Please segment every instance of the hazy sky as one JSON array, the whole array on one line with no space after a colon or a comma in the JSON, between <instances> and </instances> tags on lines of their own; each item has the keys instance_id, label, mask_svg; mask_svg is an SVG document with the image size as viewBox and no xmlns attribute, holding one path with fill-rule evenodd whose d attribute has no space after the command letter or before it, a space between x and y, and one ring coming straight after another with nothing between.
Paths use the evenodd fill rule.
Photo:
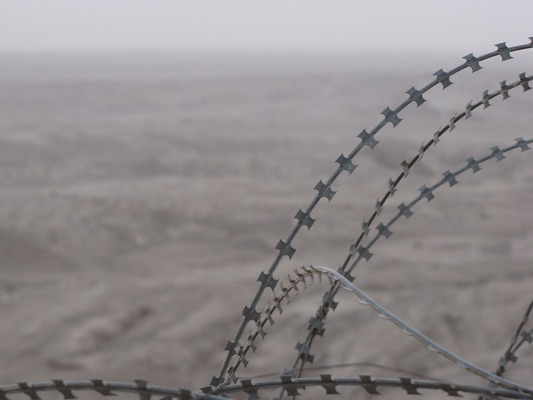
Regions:
<instances>
[{"instance_id":1,"label":"hazy sky","mask_svg":"<svg viewBox=\"0 0 533 400\"><path fill-rule=\"evenodd\" d=\"M0 0L0 51L11 50L102 50L125 49L308 49L414 48L423 49L431 46L448 50L471 52L490 51L495 43L506 41L510 44L526 43L533 34L533 0L405 0L401 1L363 0L271 0L267 1L251 0L84 0Z\"/></svg>"}]
</instances>

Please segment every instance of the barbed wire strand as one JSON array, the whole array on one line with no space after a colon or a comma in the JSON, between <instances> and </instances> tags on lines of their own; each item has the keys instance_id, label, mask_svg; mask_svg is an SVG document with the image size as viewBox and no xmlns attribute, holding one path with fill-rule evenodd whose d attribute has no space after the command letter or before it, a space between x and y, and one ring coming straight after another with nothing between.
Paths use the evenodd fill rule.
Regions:
<instances>
[{"instance_id":1,"label":"barbed wire strand","mask_svg":"<svg viewBox=\"0 0 533 400\"><path fill-rule=\"evenodd\" d=\"M529 82L533 80L533 76L527 76L522 72L519 80L508 86L503 80L500 84L501 89L489 94L487 90L483 94L483 100L479 101L475 104L469 103L464 112L454 114L447 125L437 131L432 139L426 145L422 144L417 154L412 158L410 162L406 161L402 162L402 170L395 180L389 179L388 189L382 197L377 200L375 209L368 221L364 220L361 233L354 243L350 246L350 250L348 255L340 270L352 281L351 273L362 257L356 260L346 272L346 268L355 255L365 250L361 245L362 240L368 236L372 224L383 208L384 204L390 199L397 190L398 184L408 175L409 171L416 163L420 161L427 150L438 143L442 135L447 132L451 132L455 127L456 123L463 118L468 119L471 115L472 111L482 105L484 109L490 106L490 100L501 94L504 100L510 97L508 93L510 89L522 86L524 91L530 90ZM322 336L325 330L324 325L328 310L336 307L337 303L334 300L339 287L335 284L326 292L313 320L308 329L308 333L303 343L311 349L314 340L317 336ZM301 360L299 353L293 365L293 369L297 368L298 363L302 369L308 360ZM393 233L387 230L385 226L378 224L378 229L383 230L384 234L389 236Z\"/></svg>"},{"instance_id":2,"label":"barbed wire strand","mask_svg":"<svg viewBox=\"0 0 533 400\"><path fill-rule=\"evenodd\" d=\"M381 226L385 227L378 230L363 252L359 256L358 260L363 259L367 260L373 255L369 252L381 237L389 238L392 232L390 228L403 216L407 218L414 214L412 208L424 198L429 201L435 197L436 190L447 183L452 187L459 182L457 177L470 170L477 172L481 169L482 164L492 159L499 161L506 159L505 155L516 149L520 149L521 153L529 149L528 145L533 143L533 139L525 140L517 137L514 144L501 149L497 146L491 147L491 153L476 161L472 157L468 159L466 165L453 172L446 171L443 175L444 177L434 184L420 191L420 194L406 205L402 203L398 208L398 212L385 224ZM286 287L281 281L282 293L275 296L272 305L267 306L264 319L258 322L255 332L249 335L247 343L239 351L235 364L226 377L224 383L237 380L235 373L238 366L242 363L246 366L249 361L245 358L247 353L250 349L255 350L258 346L254 343L258 337L264 338L267 333L265 329L267 320L272 326L274 322L273 311L278 309L280 316L284 309L278 305L284 300L289 299L291 291L299 293L298 284L302 283L307 289L308 279L312 282L313 268L304 268L300 271L294 270L295 279L289 274ZM310 352L310 347L299 343L297 346L300 358L305 361L313 361ZM351 281L344 272L339 269L345 278Z\"/></svg>"},{"instance_id":3,"label":"barbed wire strand","mask_svg":"<svg viewBox=\"0 0 533 400\"><path fill-rule=\"evenodd\" d=\"M218 375L213 377L211 381L211 386L217 386L221 384L231 359L236 355L236 349L240 346L239 342L249 322L257 322L261 314L255 309L266 288L275 289L277 282L273 275L283 257L291 258L296 250L291 245L293 240L301 228L305 225L309 230L315 221L311 216L311 212L322 198L332 199L335 193L331 187L342 171L353 172L357 166L351 162L365 145L372 149L379 143L374 137L386 124L390 123L395 127L401 120L398 114L411 103L416 103L417 107L426 101L422 95L440 83L444 89L452 85L450 78L457 73L469 67L474 73L482 68L480 62L498 56L504 61L514 58L510 53L533 48L533 37L529 37L530 43L509 47L504 42L496 45L497 50L476 58L472 53L462 58L466 61L448 72L441 69L434 73L435 79L419 90L413 87L406 92L410 97L393 110L388 107L381 113L385 118L369 132L364 130L357 136L362 140L347 156L341 155L336 161L339 165L325 183L321 181L315 186L317 193L308 206L305 211L299 210L295 216L298 221L285 241L280 240L276 246L278 253L266 273L262 271L258 278L260 285L249 306L245 306L242 312L243 318L233 339L227 342L224 350L228 351Z\"/></svg>"}]
</instances>

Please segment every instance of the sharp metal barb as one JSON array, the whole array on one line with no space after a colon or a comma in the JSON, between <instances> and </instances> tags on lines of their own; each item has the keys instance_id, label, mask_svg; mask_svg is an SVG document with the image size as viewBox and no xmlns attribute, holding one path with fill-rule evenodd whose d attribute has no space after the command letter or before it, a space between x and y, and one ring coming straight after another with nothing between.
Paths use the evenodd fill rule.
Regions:
<instances>
[{"instance_id":1,"label":"sharp metal barb","mask_svg":"<svg viewBox=\"0 0 533 400\"><path fill-rule=\"evenodd\" d=\"M406 217L407 218L411 217L414 213L411 211L409 207L402 202L398 207L399 211L400 209L400 214Z\"/></svg>"},{"instance_id":2,"label":"sharp metal barb","mask_svg":"<svg viewBox=\"0 0 533 400\"><path fill-rule=\"evenodd\" d=\"M223 383L223 379L224 378L220 377L213 376L210 382L210 385L213 387L217 387L221 384Z\"/></svg>"},{"instance_id":3,"label":"sharp metal barb","mask_svg":"<svg viewBox=\"0 0 533 400\"><path fill-rule=\"evenodd\" d=\"M401 163L401 165L403 172L403 176L406 177L409 175L410 169L409 163L405 160L404 159Z\"/></svg>"},{"instance_id":4,"label":"sharp metal barb","mask_svg":"<svg viewBox=\"0 0 533 400\"><path fill-rule=\"evenodd\" d=\"M348 158L343 155L345 154L341 154L337 159L336 161L341 169L346 171L351 175L355 169L356 169L357 165L353 164L351 160Z\"/></svg>"},{"instance_id":5,"label":"sharp metal barb","mask_svg":"<svg viewBox=\"0 0 533 400\"><path fill-rule=\"evenodd\" d=\"M263 285L273 290L276 287L278 280L275 279L262 271L260 274L259 278L256 280L258 281Z\"/></svg>"},{"instance_id":6,"label":"sharp metal barb","mask_svg":"<svg viewBox=\"0 0 533 400\"><path fill-rule=\"evenodd\" d=\"M239 382L242 386L245 393L248 394L248 400L259 400L260 398L259 394L258 393L258 389L255 388L252 383L251 380L247 379L240 379Z\"/></svg>"},{"instance_id":7,"label":"sharp metal barb","mask_svg":"<svg viewBox=\"0 0 533 400\"><path fill-rule=\"evenodd\" d=\"M260 317L260 313L258 312L254 309L247 306L245 306L242 312L242 315L249 321L253 321L257 322L258 321Z\"/></svg>"},{"instance_id":8,"label":"sharp metal barb","mask_svg":"<svg viewBox=\"0 0 533 400\"><path fill-rule=\"evenodd\" d=\"M412 87L405 93L409 94L410 97L409 98L410 101L414 101L418 107L423 104L426 100L423 98L422 93L413 87Z\"/></svg>"},{"instance_id":9,"label":"sharp metal barb","mask_svg":"<svg viewBox=\"0 0 533 400\"><path fill-rule=\"evenodd\" d=\"M388 190L391 196L395 194L397 190L395 184L395 182L390 179L389 178L388 186Z\"/></svg>"},{"instance_id":10,"label":"sharp metal barb","mask_svg":"<svg viewBox=\"0 0 533 400\"><path fill-rule=\"evenodd\" d=\"M355 257L357 255L357 246L354 242L354 244L350 245L350 255L351 253L352 257Z\"/></svg>"},{"instance_id":11,"label":"sharp metal barb","mask_svg":"<svg viewBox=\"0 0 533 400\"><path fill-rule=\"evenodd\" d=\"M521 336L527 343L532 344L533 342L533 338L532 331L528 331L530 332L523 332L522 331Z\"/></svg>"},{"instance_id":12,"label":"sharp metal barb","mask_svg":"<svg viewBox=\"0 0 533 400\"><path fill-rule=\"evenodd\" d=\"M331 292L327 292L324 296L323 299L325 304L329 304L328 305L330 309L335 310L338 304L338 302L336 302L335 303L333 294ZM328 275L328 279L330 278Z\"/></svg>"},{"instance_id":13,"label":"sharp metal barb","mask_svg":"<svg viewBox=\"0 0 533 400\"><path fill-rule=\"evenodd\" d=\"M416 386L412 384L411 379L409 378L400 378L401 386L406 392L406 394L411 395L419 395L422 393L419 393Z\"/></svg>"},{"instance_id":14,"label":"sharp metal barb","mask_svg":"<svg viewBox=\"0 0 533 400\"><path fill-rule=\"evenodd\" d=\"M336 192L331 189L330 186L325 184L321 181L318 181L320 182L316 185L314 189L318 191L318 194L320 198L324 197L328 199L328 201L331 201Z\"/></svg>"},{"instance_id":15,"label":"sharp metal barb","mask_svg":"<svg viewBox=\"0 0 533 400\"><path fill-rule=\"evenodd\" d=\"M55 380L51 381L53 382L56 388L63 396L64 400L75 399L77 398L73 393L71 389L67 387L66 386L63 380Z\"/></svg>"},{"instance_id":16,"label":"sharp metal barb","mask_svg":"<svg viewBox=\"0 0 533 400\"><path fill-rule=\"evenodd\" d=\"M451 187L457 184L459 182L456 180L456 176L453 174L448 170L443 173L443 174L445 178L446 182L448 182L450 186Z\"/></svg>"},{"instance_id":17,"label":"sharp metal barb","mask_svg":"<svg viewBox=\"0 0 533 400\"><path fill-rule=\"evenodd\" d=\"M373 254L366 248L362 246L358 247L357 251L360 255L363 258L367 261L369 261Z\"/></svg>"},{"instance_id":18,"label":"sharp metal barb","mask_svg":"<svg viewBox=\"0 0 533 400\"><path fill-rule=\"evenodd\" d=\"M115 396L116 394L112 392L109 388L105 386L102 380L91 380L92 383L94 387L94 390L104 396Z\"/></svg>"},{"instance_id":19,"label":"sharp metal barb","mask_svg":"<svg viewBox=\"0 0 533 400\"><path fill-rule=\"evenodd\" d=\"M310 354L310 349L305 343L301 343L299 341L295 347L299 354L299 358L306 362L310 363L312 364L314 360L314 355Z\"/></svg>"},{"instance_id":20,"label":"sharp metal barb","mask_svg":"<svg viewBox=\"0 0 533 400\"><path fill-rule=\"evenodd\" d=\"M22 392L28 396L31 400L41 400L36 391L29 387L30 386L26 383L23 382L18 384Z\"/></svg>"},{"instance_id":21,"label":"sharp metal barb","mask_svg":"<svg viewBox=\"0 0 533 400\"><path fill-rule=\"evenodd\" d=\"M380 222L378 226L377 225L377 229L379 233L379 235L384 236L387 240L392 234L392 233L387 226Z\"/></svg>"},{"instance_id":22,"label":"sharp metal barb","mask_svg":"<svg viewBox=\"0 0 533 400\"><path fill-rule=\"evenodd\" d=\"M314 316L315 317L311 317L309 321L308 330L312 331L319 336L323 336L325 330L324 325L324 321L318 317Z\"/></svg>"},{"instance_id":23,"label":"sharp metal barb","mask_svg":"<svg viewBox=\"0 0 533 400\"><path fill-rule=\"evenodd\" d=\"M438 71L433 74L436 78L435 81L442 84L442 89L446 89L448 87L452 85L452 83L450 79L450 74L443 71L443 69L439 69Z\"/></svg>"},{"instance_id":24,"label":"sharp metal barb","mask_svg":"<svg viewBox=\"0 0 533 400\"><path fill-rule=\"evenodd\" d=\"M527 78L525 73L521 73L519 76L521 84L522 87L524 92L530 90L531 88L529 85L530 81L531 80Z\"/></svg>"},{"instance_id":25,"label":"sharp metal barb","mask_svg":"<svg viewBox=\"0 0 533 400\"><path fill-rule=\"evenodd\" d=\"M280 240L276 246L275 249L279 251L281 256L286 256L290 259L291 259L295 252L295 250L291 245L290 243Z\"/></svg>"},{"instance_id":26,"label":"sharp metal barb","mask_svg":"<svg viewBox=\"0 0 533 400\"><path fill-rule=\"evenodd\" d=\"M419 163L422 159L425 153L426 149L426 147L424 143L423 142L419 148L418 153L418 161Z\"/></svg>"},{"instance_id":27,"label":"sharp metal barb","mask_svg":"<svg viewBox=\"0 0 533 400\"><path fill-rule=\"evenodd\" d=\"M337 389L338 384L334 382L329 374L322 374L321 373L320 378L323 383L321 385L325 390L326 391L326 395L337 394L341 394L337 391L336 387Z\"/></svg>"},{"instance_id":28,"label":"sharp metal barb","mask_svg":"<svg viewBox=\"0 0 533 400\"><path fill-rule=\"evenodd\" d=\"M527 142L522 138L521 137L516 139L515 139L517 143L521 150L522 151L526 151L530 149Z\"/></svg>"},{"instance_id":29,"label":"sharp metal barb","mask_svg":"<svg viewBox=\"0 0 533 400\"><path fill-rule=\"evenodd\" d=\"M425 185L424 185L418 190L421 192L422 196L426 198L428 202L434 199L433 191L430 189Z\"/></svg>"},{"instance_id":30,"label":"sharp metal barb","mask_svg":"<svg viewBox=\"0 0 533 400\"><path fill-rule=\"evenodd\" d=\"M466 160L468 164L468 168L472 169L473 173L475 173L481 170L481 168L479 165L478 161L477 161L472 157L471 157Z\"/></svg>"},{"instance_id":31,"label":"sharp metal barb","mask_svg":"<svg viewBox=\"0 0 533 400\"><path fill-rule=\"evenodd\" d=\"M384 120L385 122L389 122L395 127L403 120L398 117L398 116L397 112L393 111L388 107L385 107L387 108L380 113L384 116Z\"/></svg>"},{"instance_id":32,"label":"sharp metal barb","mask_svg":"<svg viewBox=\"0 0 533 400\"><path fill-rule=\"evenodd\" d=\"M364 220L362 224L362 229L364 236L366 236L370 233L369 222L368 222Z\"/></svg>"},{"instance_id":33,"label":"sharp metal barb","mask_svg":"<svg viewBox=\"0 0 533 400\"><path fill-rule=\"evenodd\" d=\"M471 53L467 55L462 58L465 59L465 64L472 69L472 73L478 71L482 68L479 61L473 54L474 53Z\"/></svg>"},{"instance_id":34,"label":"sharp metal barb","mask_svg":"<svg viewBox=\"0 0 533 400\"><path fill-rule=\"evenodd\" d=\"M504 153L501 150L498 146L495 146L491 148L493 157L496 157L497 161L501 161L501 160L505 159Z\"/></svg>"},{"instance_id":35,"label":"sharp metal barb","mask_svg":"<svg viewBox=\"0 0 533 400\"><path fill-rule=\"evenodd\" d=\"M457 114L455 114L450 118L449 123L449 129L450 133L454 128L455 130L455 123L457 120Z\"/></svg>"},{"instance_id":36,"label":"sharp metal barb","mask_svg":"<svg viewBox=\"0 0 533 400\"><path fill-rule=\"evenodd\" d=\"M379 142L380 141L375 140L374 135L369 134L366 130L363 130L358 136L361 140L361 144L368 146L372 150L376 147Z\"/></svg>"},{"instance_id":37,"label":"sharp metal barb","mask_svg":"<svg viewBox=\"0 0 533 400\"><path fill-rule=\"evenodd\" d=\"M433 138L433 144L436 145L440 140L440 136L441 136L443 132L442 128L440 128L434 133Z\"/></svg>"},{"instance_id":38,"label":"sharp metal barb","mask_svg":"<svg viewBox=\"0 0 533 400\"><path fill-rule=\"evenodd\" d=\"M484 109L487 108L491 105L489 101L490 97L489 93L488 95L488 90L485 90L483 93L483 107Z\"/></svg>"},{"instance_id":39,"label":"sharp metal barb","mask_svg":"<svg viewBox=\"0 0 533 400\"><path fill-rule=\"evenodd\" d=\"M374 382L370 376L362 375L360 375L361 385L365 390L368 394L375 395L380 395L380 394L377 389L378 385L376 382Z\"/></svg>"},{"instance_id":40,"label":"sharp metal barb","mask_svg":"<svg viewBox=\"0 0 533 400\"><path fill-rule=\"evenodd\" d=\"M497 48L497 53L501 56L501 60L504 61L508 60L513 58L510 53L510 49L507 47L506 42L502 42L495 45Z\"/></svg>"},{"instance_id":41,"label":"sharp metal barb","mask_svg":"<svg viewBox=\"0 0 533 400\"><path fill-rule=\"evenodd\" d=\"M378 198L376 201L375 207L375 211L376 215L380 215L383 209L382 203L380 199Z\"/></svg>"},{"instance_id":42,"label":"sharp metal barb","mask_svg":"<svg viewBox=\"0 0 533 400\"><path fill-rule=\"evenodd\" d=\"M147 386L148 382L145 380L134 380L135 384L136 384L139 391L139 400L150 400L152 396L150 392L147 390Z\"/></svg>"},{"instance_id":43,"label":"sharp metal barb","mask_svg":"<svg viewBox=\"0 0 533 400\"><path fill-rule=\"evenodd\" d=\"M506 85L506 81L505 80L501 82L500 81L500 86L502 95L502 99L504 100L510 97L509 92L509 87Z\"/></svg>"},{"instance_id":44,"label":"sharp metal barb","mask_svg":"<svg viewBox=\"0 0 533 400\"><path fill-rule=\"evenodd\" d=\"M522 50L533 48L533 39L530 38L530 43L512 47L508 47L505 43L496 45L497 50L491 52L476 58L472 54L464 57L465 62L447 72L440 70L435 73L435 79L430 82L419 90L413 88L410 94L410 98L402 103L392 111L388 106L385 110L385 120L377 124L369 133L365 129L359 136L362 142L356 146L349 155L344 157L351 161L358 152L365 146L369 146L372 150L378 143L374 136L389 122L396 124L401 120L398 115L401 111L411 103L421 99L425 93L440 83L444 89L452 84L450 77L460 72L466 68L477 69L481 62L499 56L504 60L511 58L511 53ZM266 287L267 286L261 285L250 304L250 308L254 309L257 304L260 300ZM233 341L236 342L240 339L249 320L244 318L241 322ZM267 272L268 276L272 276L279 264L283 255L280 253L275 259ZM331 185L336 179L342 170L341 168L337 168L332 174L324 186L330 190ZM317 204L319 199L325 196L319 191L319 195L315 196L306 210L307 214L311 212ZM228 354L224 361L219 374L219 378L224 374L233 355ZM287 243L290 244L303 224L298 223L289 236ZM446 129L436 133L433 144L437 143L440 136ZM504 92L501 97L505 97Z\"/></svg>"},{"instance_id":45,"label":"sharp metal barb","mask_svg":"<svg viewBox=\"0 0 533 400\"><path fill-rule=\"evenodd\" d=\"M458 392L460 392L458 388L451 384L446 383L442 383L441 382L440 387L448 396L453 397L462 397L462 395Z\"/></svg>"},{"instance_id":46,"label":"sharp metal barb","mask_svg":"<svg viewBox=\"0 0 533 400\"><path fill-rule=\"evenodd\" d=\"M472 101L470 101L467 105L465 109L465 119L466 119L470 118L472 114L471 115L472 107Z\"/></svg>"}]
</instances>

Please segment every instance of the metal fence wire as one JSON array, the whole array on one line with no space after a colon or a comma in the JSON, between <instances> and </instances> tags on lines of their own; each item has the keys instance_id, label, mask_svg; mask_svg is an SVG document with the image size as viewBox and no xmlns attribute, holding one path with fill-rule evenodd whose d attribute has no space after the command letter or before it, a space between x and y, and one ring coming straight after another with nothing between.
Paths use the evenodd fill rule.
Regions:
<instances>
[{"instance_id":1,"label":"metal fence wire","mask_svg":"<svg viewBox=\"0 0 533 400\"><path fill-rule=\"evenodd\" d=\"M409 201L398 204L394 215L388 219L382 219L382 211L412 169L430 149L438 145L442 136L452 131L471 116L474 111L490 108L493 98L509 99L513 90L529 91L533 76L523 72L512 83L498 82L499 88L493 91L485 90L476 101L469 102L465 108L457 111L441 128L431 133L429 139L414 151L412 157L403 161L396 176L388 180L387 188L363 222L361 232L353 241L343 264L337 270L322 266L310 266L298 268L284 280L275 277L275 273L285 255L290 260L296 251L292 243L303 226L310 230L316 221L311 215L321 199L331 200L337 192L331 187L344 170L353 175L357 170L356 157L364 147L374 150L379 144L378 135L383 127L390 123L394 128L401 122L400 113L413 102L418 107L427 101L423 96L434 87L447 88L453 84L452 77L466 70L475 73L483 68L486 60L499 57L503 61L512 60L515 52L533 49L533 36L526 44L510 47L503 43L496 44L496 50L481 56L465 55L461 64L447 72L441 69L433 74L434 78L420 89L412 87L406 91L408 98L395 108L387 107L381 112L383 119L370 130L364 129L358 134L359 142L347 155L342 154L336 159L337 167L325 182L321 180L314 188L317 192L307 207L298 210L295 216L296 223L285 239L279 241L275 247L277 254L268 269L259 273L259 286L252 300L242 311L242 320L233 337L225 344L226 357L218 373L207 386L197 390L152 385L145 381L119 382L100 380L67 381L61 380L5 385L0 386L0 400L12 400L14 396L22 394L32 400L42 400L49 392L66 400L78 398L83 391L108 397L123 394L135 394L142 400L149 400L153 397L185 400L200 399L213 400L244 396L249 400L265 398L267 393L276 398L300 396L306 388L322 388L325 395L339 395L342 388L359 388L361 395L378 395L384 393L395 395L424 395L432 392L448 396L459 397L469 394L483 398L533 399L533 386L515 382L504 376L509 364L517 364L521 349L533 343L533 330L528 323L533 310L533 300L524 313L507 348L493 371L488 371L452 352L404 321L354 285L354 270L361 261L370 262L374 245L381 239L390 239L395 222L413 217L416 208L422 200L432 201L443 188L456 186L464 173L478 173L489 160L502 161L507 158L517 156L529 150L533 142L533 132L530 138L519 137L512 143L492 146L484 157L469 157L463 166L453 171L442 171L442 178L431 184L424 184L419 189L419 194ZM328 313L338 306L337 294L342 291L349 291L357 302L371 307L377 315L389 321L433 351L465 369L466 373L477 375L482 383L471 385L435 379L419 379L400 377L382 378L365 375L350 377L334 377L328 374L303 378L303 371L315 360L311 349L317 338L324 335ZM282 376L271 379L252 379L239 377L240 370L247 365L276 320L295 296L317 282L323 282L328 285L315 314L310 316L307 330L296 344L294 361ZM266 296L269 300L263 311L257 309L259 303ZM251 326L251 330L245 335L246 328Z\"/></svg>"}]
</instances>

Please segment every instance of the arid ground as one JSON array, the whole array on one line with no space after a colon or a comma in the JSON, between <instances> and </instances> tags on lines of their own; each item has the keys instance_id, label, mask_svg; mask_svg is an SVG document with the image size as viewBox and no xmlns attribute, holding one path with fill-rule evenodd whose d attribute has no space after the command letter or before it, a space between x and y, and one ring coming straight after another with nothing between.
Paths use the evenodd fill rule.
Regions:
<instances>
[{"instance_id":1,"label":"arid ground","mask_svg":"<svg viewBox=\"0 0 533 400\"><path fill-rule=\"evenodd\" d=\"M150 52L110 54L2 54L0 58L0 383L60 379L147 380L157 384L195 388L207 385L224 360L224 345L236 332L243 307L250 302L258 286L256 280L276 256L275 244L289 235L299 208L305 209L316 192L312 189L334 171L339 154L348 154L359 142L358 134L382 121L381 111L405 101L409 87L422 88L439 68L448 70L463 61L458 54L331 54L165 53ZM464 172L456 186L439 188L431 202L424 201L413 208L414 215L395 224L393 236L374 245L372 258L356 267L356 284L410 324L465 358L493 371L533 297L533 174L532 153L516 149L499 162L490 159L478 173ZM409 105L399 116L404 120L394 129L390 123L376 136L380 143L372 152L366 147L354 161L359 166L351 176L344 172L332 187L338 192L329 204L324 198L313 213L316 223L309 232L304 228L292 243L297 251L290 262L285 258L275 276L281 279L301 265L341 265L390 180L402 171L401 162L416 155L421 144L427 142L471 101L482 100L484 90L499 91L501 81L515 82L521 72L532 73L533 55L530 50L509 61L489 60L473 75L469 69L459 73L449 89L432 88L422 106ZM314 366L354 365L325 370L336 375L408 376L412 374L476 383L464 370L449 363L343 292L338 309L329 316L325 336L316 341ZM419 187L440 181L443 172L464 167L466 158L490 155L492 146L507 147L517 138L532 139L533 91L511 90L509 99L494 98L488 108L479 107L428 151L391 198L376 222L390 220L399 204L417 197ZM325 281L302 293L287 307L239 376L278 375L293 364L296 343L305 337L307 324L328 285ZM530 385L533 371L533 346L525 345L508 376Z\"/></svg>"}]
</instances>

